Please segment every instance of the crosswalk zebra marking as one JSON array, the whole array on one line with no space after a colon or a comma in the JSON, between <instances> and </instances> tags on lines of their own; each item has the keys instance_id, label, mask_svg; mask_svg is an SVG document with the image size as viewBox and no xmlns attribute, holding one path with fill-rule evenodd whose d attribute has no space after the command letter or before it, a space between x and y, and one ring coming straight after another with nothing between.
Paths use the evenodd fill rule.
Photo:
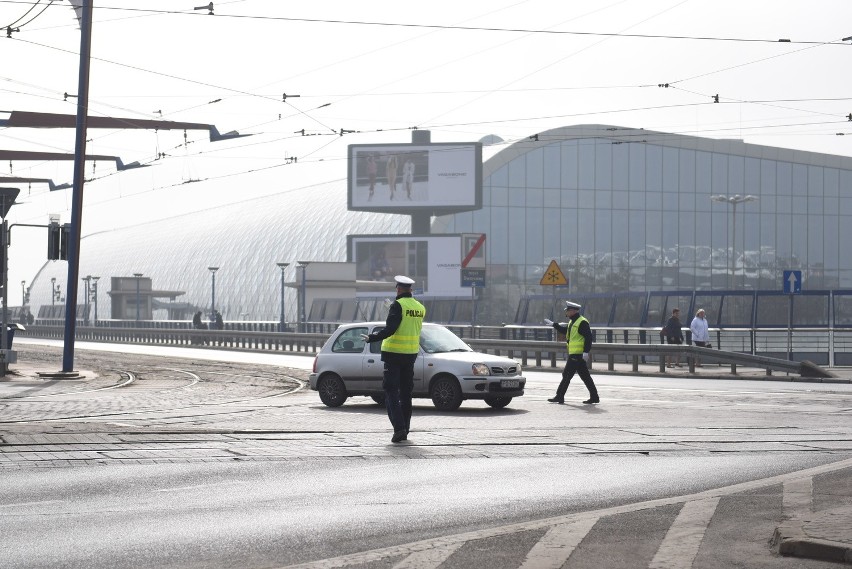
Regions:
<instances>
[{"instance_id":1,"label":"crosswalk zebra marking","mask_svg":"<svg viewBox=\"0 0 852 569\"><path fill-rule=\"evenodd\" d=\"M519 569L558 569L563 566L565 562L577 546L588 533L597 521L599 519L595 517L556 525L549 529L545 535L531 548Z\"/></svg>"},{"instance_id":2,"label":"crosswalk zebra marking","mask_svg":"<svg viewBox=\"0 0 852 569\"><path fill-rule=\"evenodd\" d=\"M783 481L783 496L782 500L784 517L793 518L810 513L812 512L813 481L811 477Z\"/></svg>"},{"instance_id":3,"label":"crosswalk zebra marking","mask_svg":"<svg viewBox=\"0 0 852 569\"><path fill-rule=\"evenodd\" d=\"M798 493L797 499L801 501L804 485L809 484L812 476L835 471L852 466L852 459L847 459L791 473L783 474L704 491L689 495L657 499L638 503L627 504L593 511L577 513L463 533L378 549L286 566L289 569L330 569L370 563L401 555L410 556L416 552L460 546L470 541L536 529L549 528L562 524L589 523L590 528L599 518L679 503L696 503L688 509L690 519L696 509L706 515L711 505L713 510L721 497L790 482L791 497ZM694 552L688 564L672 567L691 567ZM710 510L707 523L713 514Z\"/></svg>"},{"instance_id":4,"label":"crosswalk zebra marking","mask_svg":"<svg viewBox=\"0 0 852 569\"><path fill-rule=\"evenodd\" d=\"M670 527L650 564L648 569L687 569L691 568L700 546L709 523L721 498L715 497L706 499L686 502L675 520Z\"/></svg>"},{"instance_id":5,"label":"crosswalk zebra marking","mask_svg":"<svg viewBox=\"0 0 852 569\"><path fill-rule=\"evenodd\" d=\"M415 552L393 566L393 569L433 569L438 567L458 549L464 544L460 542L439 547Z\"/></svg>"}]
</instances>

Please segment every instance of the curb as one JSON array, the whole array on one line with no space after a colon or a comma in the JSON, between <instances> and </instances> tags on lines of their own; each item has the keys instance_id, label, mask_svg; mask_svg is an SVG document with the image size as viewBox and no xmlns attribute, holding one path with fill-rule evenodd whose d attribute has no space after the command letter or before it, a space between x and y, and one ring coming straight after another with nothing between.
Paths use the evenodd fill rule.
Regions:
<instances>
[{"instance_id":1,"label":"curb","mask_svg":"<svg viewBox=\"0 0 852 569\"><path fill-rule=\"evenodd\" d=\"M842 528L852 528L846 524L852 515L852 508L842 508L817 513L801 518L792 519L777 527L770 543L781 555L852 564L852 529L846 529L847 537L842 541L837 541L808 535L807 527L813 523L818 527L826 522L835 524L839 521Z\"/></svg>"}]
</instances>

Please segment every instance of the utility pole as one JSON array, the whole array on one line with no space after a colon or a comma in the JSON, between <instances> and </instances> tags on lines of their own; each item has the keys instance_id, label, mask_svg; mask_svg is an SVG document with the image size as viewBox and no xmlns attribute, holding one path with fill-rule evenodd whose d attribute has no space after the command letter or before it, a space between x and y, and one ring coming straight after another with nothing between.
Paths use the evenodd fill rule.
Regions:
<instances>
[{"instance_id":1,"label":"utility pole","mask_svg":"<svg viewBox=\"0 0 852 569\"><path fill-rule=\"evenodd\" d=\"M80 57L78 85L73 188L70 236L70 242L67 247L68 261L64 345L62 374L73 374L74 362L74 343L76 331L76 310L79 267L80 240L82 223L83 189L85 177L85 156L87 131L89 80L91 49L93 0L79 0L82 4Z\"/></svg>"}]
</instances>

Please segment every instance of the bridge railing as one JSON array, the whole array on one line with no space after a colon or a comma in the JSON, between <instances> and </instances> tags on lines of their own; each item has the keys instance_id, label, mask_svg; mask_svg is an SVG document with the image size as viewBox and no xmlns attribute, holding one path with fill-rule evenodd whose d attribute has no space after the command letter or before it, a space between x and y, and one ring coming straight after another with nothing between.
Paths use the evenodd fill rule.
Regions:
<instances>
[{"instance_id":1,"label":"bridge railing","mask_svg":"<svg viewBox=\"0 0 852 569\"><path fill-rule=\"evenodd\" d=\"M738 366L764 369L768 372L802 373L800 361L785 357L774 357L772 348L778 349L782 343L777 330L725 330L724 350L662 344L657 329L597 329L593 357L595 362L605 362L611 371L616 362L632 364L633 371L638 371L639 363L656 365L661 373L665 373L665 361L668 356L681 356L693 373L696 359L728 366L734 374ZM77 341L138 344L276 352L294 354L314 354L322 348L331 333L305 333L235 330L207 330L160 328L114 328L77 326ZM477 328L450 326L454 331L476 350L517 359L525 366L558 368L563 366L566 355L564 340L557 339L552 328L521 328L503 327ZM837 338L826 339L825 330L798 334L796 347L812 349L819 356L821 350L837 344ZM62 339L65 327L36 325L28 328L25 334L33 337ZM852 342L852 334L843 337L847 348ZM716 339L721 343L721 331L716 331ZM818 366L822 362L809 360ZM798 355L811 352L797 351ZM786 334L783 340L786 348Z\"/></svg>"}]
</instances>

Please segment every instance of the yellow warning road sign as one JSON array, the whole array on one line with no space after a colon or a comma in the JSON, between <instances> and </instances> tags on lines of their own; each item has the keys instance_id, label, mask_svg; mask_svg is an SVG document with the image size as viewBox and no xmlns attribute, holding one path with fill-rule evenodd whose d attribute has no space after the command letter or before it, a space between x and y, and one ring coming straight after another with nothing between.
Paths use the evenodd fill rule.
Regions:
<instances>
[{"instance_id":1,"label":"yellow warning road sign","mask_svg":"<svg viewBox=\"0 0 852 569\"><path fill-rule=\"evenodd\" d=\"M540 281L540 285L551 286L568 286L568 280L559 267L555 260L552 260L549 265Z\"/></svg>"}]
</instances>

